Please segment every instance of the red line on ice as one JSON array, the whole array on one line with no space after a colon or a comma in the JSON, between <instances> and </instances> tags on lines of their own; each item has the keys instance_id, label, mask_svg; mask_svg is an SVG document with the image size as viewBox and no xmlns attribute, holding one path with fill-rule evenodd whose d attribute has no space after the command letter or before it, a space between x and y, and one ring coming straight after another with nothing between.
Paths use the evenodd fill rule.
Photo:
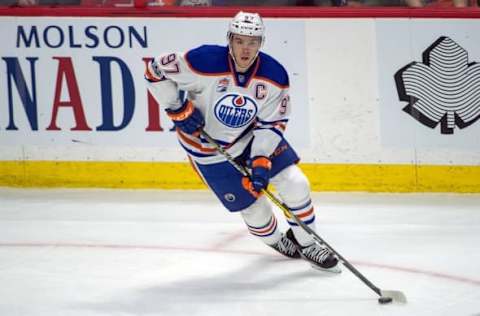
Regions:
<instances>
[{"instance_id":1,"label":"red line on ice","mask_svg":"<svg viewBox=\"0 0 480 316\"><path fill-rule=\"evenodd\" d=\"M222 242L210 247L188 247L156 245L143 245L99 244L73 243L37 243L33 242L15 243L0 243L0 248L38 248L42 247L61 248L80 248L103 249L134 250L156 250L179 251L193 251L219 253L224 253L250 255L259 255L264 256L269 254L261 252L240 250L232 250L224 249L225 244L234 239L239 238L240 234L236 234ZM473 285L480 286L480 280L431 271L413 268L404 267L359 261L351 261L352 264L368 267L384 269L401 272L425 275L436 278L445 279L452 281L471 284ZM277 256L276 254L272 253L271 256Z\"/></svg>"}]
</instances>

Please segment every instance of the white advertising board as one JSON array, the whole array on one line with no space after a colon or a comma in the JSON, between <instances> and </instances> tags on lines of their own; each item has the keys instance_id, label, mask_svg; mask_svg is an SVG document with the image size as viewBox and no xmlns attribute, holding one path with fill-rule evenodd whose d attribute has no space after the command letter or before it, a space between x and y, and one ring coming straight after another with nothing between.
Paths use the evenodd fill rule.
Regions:
<instances>
[{"instance_id":1,"label":"white advertising board","mask_svg":"<svg viewBox=\"0 0 480 316\"><path fill-rule=\"evenodd\" d=\"M480 75L480 22L472 19L415 19L378 19L376 23L378 74L382 144L386 146L425 148L459 149L469 151L480 151L480 145Z\"/></svg>"},{"instance_id":2,"label":"white advertising board","mask_svg":"<svg viewBox=\"0 0 480 316\"><path fill-rule=\"evenodd\" d=\"M35 148L29 158L49 159L45 152L36 156L40 149L66 146L77 148L90 147L90 155L112 146L131 148L154 148L168 150L180 150L173 132L168 131L173 126L162 111L149 99L143 76L146 59L162 52L185 51L203 44L226 45L226 33L229 19L219 18L200 19L164 18L86 18L0 17L0 28L2 43L0 50L0 146ZM308 129L308 96L306 76L304 22L300 20L290 20L286 23L280 20L266 20L267 38L263 51L272 55L286 67L291 77L291 98L296 105L288 131L290 140L300 147L309 146ZM62 159L61 151L52 149L54 159ZM12 157L3 149L0 159ZM89 159L102 159L102 155L92 155ZM65 159L75 159L65 151ZM83 159L84 155L79 155L76 159ZM142 159L153 159L147 156Z\"/></svg>"},{"instance_id":3,"label":"white advertising board","mask_svg":"<svg viewBox=\"0 0 480 316\"><path fill-rule=\"evenodd\" d=\"M480 81L479 76L480 46L480 21L476 19L389 19L381 18L279 19L268 18L266 43L263 49L284 64L290 74L292 114L287 131L288 139L300 153L303 162L330 163L431 164L480 165ZM166 51L182 51L204 44L224 44L228 18L82 18L0 17L0 159L163 161L184 161L185 157L170 129L171 124L162 111L150 101L143 81L144 59ZM36 118L36 130L31 127Z\"/></svg>"}]
</instances>

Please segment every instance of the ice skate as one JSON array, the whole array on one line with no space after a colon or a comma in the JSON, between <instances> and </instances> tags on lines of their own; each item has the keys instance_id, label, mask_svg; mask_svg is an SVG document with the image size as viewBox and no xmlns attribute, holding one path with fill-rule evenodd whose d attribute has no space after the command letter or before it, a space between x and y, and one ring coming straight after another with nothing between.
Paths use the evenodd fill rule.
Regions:
<instances>
[{"instance_id":1,"label":"ice skate","mask_svg":"<svg viewBox=\"0 0 480 316\"><path fill-rule=\"evenodd\" d=\"M270 246L278 252L287 257L292 258L300 258L301 256L295 243L291 240L290 240L286 234L282 233L281 235L281 239L275 244Z\"/></svg>"},{"instance_id":2,"label":"ice skate","mask_svg":"<svg viewBox=\"0 0 480 316\"><path fill-rule=\"evenodd\" d=\"M300 252L301 257L310 263L313 268L324 271L336 273L340 273L341 271L338 263L338 259L327 248L322 246L315 243L308 246L302 247L297 241L294 236L293 232L290 228L286 234L289 240L296 244Z\"/></svg>"}]
</instances>

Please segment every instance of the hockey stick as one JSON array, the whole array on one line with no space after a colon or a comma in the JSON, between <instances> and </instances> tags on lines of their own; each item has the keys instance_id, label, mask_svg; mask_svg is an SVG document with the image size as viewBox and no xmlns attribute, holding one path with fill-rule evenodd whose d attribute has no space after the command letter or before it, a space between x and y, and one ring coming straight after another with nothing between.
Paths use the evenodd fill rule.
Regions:
<instances>
[{"instance_id":1,"label":"hockey stick","mask_svg":"<svg viewBox=\"0 0 480 316\"><path fill-rule=\"evenodd\" d=\"M277 206L282 210L287 217L291 218L311 236L315 242L328 248L333 253L334 253L341 263L365 284L381 297L377 300L382 304L389 303L393 301L400 303L406 303L407 301L405 296L401 291L387 290L382 290L376 286L362 274L347 260L334 249L322 238L314 231L300 220L289 208L267 189L262 189L262 192ZM201 134L216 150L226 158L231 165L243 175L250 178L250 172L243 166L238 164L230 154L222 147L207 133L202 128Z\"/></svg>"}]
</instances>

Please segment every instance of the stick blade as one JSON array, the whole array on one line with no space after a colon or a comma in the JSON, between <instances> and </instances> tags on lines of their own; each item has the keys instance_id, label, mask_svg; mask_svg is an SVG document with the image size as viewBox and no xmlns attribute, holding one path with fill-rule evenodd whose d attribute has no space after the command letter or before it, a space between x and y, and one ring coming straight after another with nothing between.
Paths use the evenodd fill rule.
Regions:
<instances>
[{"instance_id":1,"label":"stick blade","mask_svg":"<svg viewBox=\"0 0 480 316\"><path fill-rule=\"evenodd\" d=\"M406 296L401 291L387 290L381 290L381 296L384 297L388 297L392 298L394 302L402 304L406 304L407 302Z\"/></svg>"}]
</instances>

